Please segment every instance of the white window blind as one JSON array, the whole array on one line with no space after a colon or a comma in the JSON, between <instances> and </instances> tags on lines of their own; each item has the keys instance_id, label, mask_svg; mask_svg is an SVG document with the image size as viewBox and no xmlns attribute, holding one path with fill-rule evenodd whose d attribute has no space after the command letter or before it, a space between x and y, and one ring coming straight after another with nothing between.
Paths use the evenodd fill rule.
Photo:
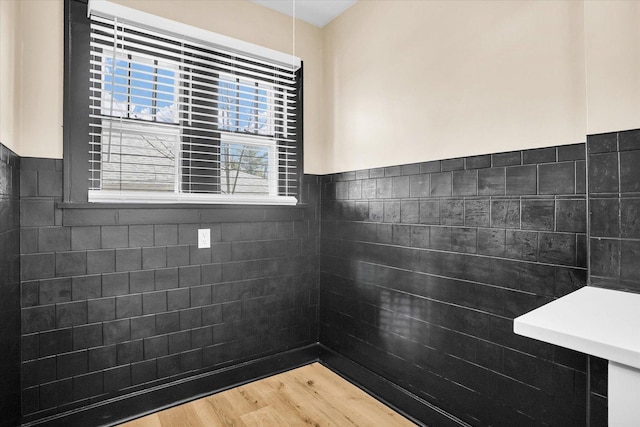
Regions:
<instances>
[{"instance_id":1,"label":"white window blind","mask_svg":"<svg viewBox=\"0 0 640 427\"><path fill-rule=\"evenodd\" d=\"M287 61L268 50L224 37L114 5L119 15L132 15L138 21L93 9L91 16L89 175L89 201L108 201L295 204L297 192L298 137L296 69L299 60ZM171 30L155 29L153 20ZM245 48L246 54L239 53L240 48ZM220 46L221 40L230 46Z\"/></svg>"}]
</instances>

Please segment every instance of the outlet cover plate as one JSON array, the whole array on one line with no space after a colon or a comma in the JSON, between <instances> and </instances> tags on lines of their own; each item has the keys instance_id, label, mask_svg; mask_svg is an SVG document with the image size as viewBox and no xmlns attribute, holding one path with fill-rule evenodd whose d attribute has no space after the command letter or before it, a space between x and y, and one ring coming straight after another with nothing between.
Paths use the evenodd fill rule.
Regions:
<instances>
[{"instance_id":1,"label":"outlet cover plate","mask_svg":"<svg viewBox=\"0 0 640 427\"><path fill-rule=\"evenodd\" d=\"M209 248L211 247L210 234L210 229L198 229L198 248Z\"/></svg>"}]
</instances>

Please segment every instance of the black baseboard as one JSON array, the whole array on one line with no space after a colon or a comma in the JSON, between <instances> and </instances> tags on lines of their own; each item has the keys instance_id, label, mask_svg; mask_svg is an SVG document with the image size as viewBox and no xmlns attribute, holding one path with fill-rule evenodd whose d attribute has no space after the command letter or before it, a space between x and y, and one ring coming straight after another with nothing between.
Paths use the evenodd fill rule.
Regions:
<instances>
[{"instance_id":1,"label":"black baseboard","mask_svg":"<svg viewBox=\"0 0 640 427\"><path fill-rule=\"evenodd\" d=\"M113 426L164 409L181 404L244 384L315 362L319 362L358 387L419 425L433 427L471 427L466 423L364 367L318 343L223 368L114 398L48 417L24 423L22 427L64 427Z\"/></svg>"},{"instance_id":2,"label":"black baseboard","mask_svg":"<svg viewBox=\"0 0 640 427\"><path fill-rule=\"evenodd\" d=\"M320 362L325 366L387 405L417 424L422 426L437 427L471 427L470 425L454 416L397 385L349 359L319 344L320 350Z\"/></svg>"},{"instance_id":3,"label":"black baseboard","mask_svg":"<svg viewBox=\"0 0 640 427\"><path fill-rule=\"evenodd\" d=\"M304 347L268 356L194 376L170 383L157 386L137 392L124 395L70 411L23 424L23 427L37 426L41 427L67 427L112 426L164 409L184 403L301 366L318 361L320 348L318 344L312 344Z\"/></svg>"}]
</instances>

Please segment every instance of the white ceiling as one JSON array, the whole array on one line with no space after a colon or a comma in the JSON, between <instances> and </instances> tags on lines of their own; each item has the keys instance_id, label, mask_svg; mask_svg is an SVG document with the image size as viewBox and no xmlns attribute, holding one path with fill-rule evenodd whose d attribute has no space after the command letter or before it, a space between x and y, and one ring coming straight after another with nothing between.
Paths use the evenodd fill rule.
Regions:
<instances>
[{"instance_id":1,"label":"white ceiling","mask_svg":"<svg viewBox=\"0 0 640 427\"><path fill-rule=\"evenodd\" d=\"M295 17L311 24L317 27L321 28L327 24L355 3L358 0L251 0L252 2L288 15L294 17L294 1L295 3Z\"/></svg>"}]
</instances>

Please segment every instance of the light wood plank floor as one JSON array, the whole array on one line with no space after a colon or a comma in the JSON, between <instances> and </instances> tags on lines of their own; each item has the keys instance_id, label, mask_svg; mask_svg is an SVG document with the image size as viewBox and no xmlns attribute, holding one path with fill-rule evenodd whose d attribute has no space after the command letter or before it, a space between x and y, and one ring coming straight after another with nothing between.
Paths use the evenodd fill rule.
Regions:
<instances>
[{"instance_id":1,"label":"light wood plank floor","mask_svg":"<svg viewBox=\"0 0 640 427\"><path fill-rule=\"evenodd\" d=\"M162 411L138 419L121 425L121 427L189 427L231 426L242 427L265 426L340 426L387 426L391 427L414 426L410 421L321 365L316 363L270 377Z\"/></svg>"}]
</instances>

